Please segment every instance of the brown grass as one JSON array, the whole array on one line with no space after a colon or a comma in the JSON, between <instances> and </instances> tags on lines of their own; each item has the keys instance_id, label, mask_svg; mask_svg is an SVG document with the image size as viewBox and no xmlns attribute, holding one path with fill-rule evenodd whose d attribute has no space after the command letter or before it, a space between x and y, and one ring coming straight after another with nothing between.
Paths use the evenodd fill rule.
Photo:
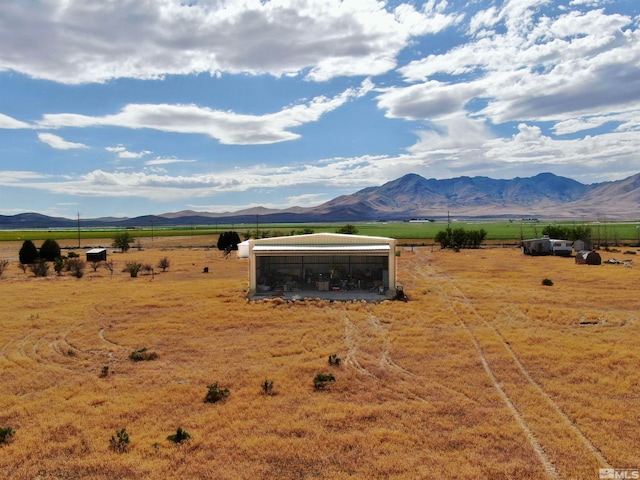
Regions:
<instances>
[{"instance_id":1,"label":"brown grass","mask_svg":"<svg viewBox=\"0 0 640 480\"><path fill-rule=\"evenodd\" d=\"M246 300L247 263L203 248L176 248L188 240L166 239L140 251L109 255L117 264L113 278L106 269L87 269L83 278L52 276L42 279L19 270L14 261L0 281L4 309L0 321L0 427L9 426L16 432L11 442L0 447L0 472L8 478L232 478L446 478L479 479L597 478L598 467L636 467L640 452L640 375L638 270L617 265L589 266L574 264L572 258L524 257L515 249L445 252L428 248L401 251L397 273L411 301L374 304L338 303L316 300L292 303L276 300L251 303ZM131 278L121 271L125 261L136 260L154 265L165 256L172 262L168 272ZM124 427L132 440L128 453L116 453L109 449L109 438ZM204 403L207 386L215 382L231 391L225 403ZM133 362L127 357L133 350L145 347L159 355L155 361ZM313 391L313 377L323 371L337 377L324 391ZM165 439L180 426L192 435L190 440L178 446ZM0 258L16 257L19 246L6 244ZM262 395L261 384L267 379L274 381L274 395ZM331 353L343 359L339 368L328 364ZM542 278L552 278L554 287L541 286Z\"/></svg>"}]
</instances>

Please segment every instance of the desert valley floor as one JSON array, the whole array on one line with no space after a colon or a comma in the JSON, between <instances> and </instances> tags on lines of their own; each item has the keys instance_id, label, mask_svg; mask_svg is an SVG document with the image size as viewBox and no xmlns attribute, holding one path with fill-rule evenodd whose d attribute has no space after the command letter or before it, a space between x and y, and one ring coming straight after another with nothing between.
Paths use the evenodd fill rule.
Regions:
<instances>
[{"instance_id":1,"label":"desert valley floor","mask_svg":"<svg viewBox=\"0 0 640 480\"><path fill-rule=\"evenodd\" d=\"M637 468L640 457L640 270L632 264L575 265L573 258L525 256L511 247L450 252L429 248L399 248L398 277L410 301L381 303L271 300L249 302L246 297L248 260L224 257L218 251L184 243L184 239L158 239L141 250L110 254L116 270L86 268L83 278L54 274L42 279L21 271L14 259L0 279L3 312L0 318L0 426L13 429L11 440L0 444L0 477L16 479L258 479L394 479L597 479L601 468ZM171 260L169 270L132 278L121 270L126 261L135 260L154 265L164 256ZM222 403L204 403L208 386L216 382L231 393ZM123 428L131 437L125 453L112 450L109 439ZM336 377L325 390L316 391L312 381L319 372ZM135 362L128 355L142 347L158 355L155 360ZM0 244L0 258L15 258L20 245ZM178 445L166 439L180 427L192 436ZM634 260L635 254L602 251L603 259ZM262 394L265 380L274 382L271 396ZM327 363L333 353L342 360L338 366Z\"/></svg>"}]
</instances>

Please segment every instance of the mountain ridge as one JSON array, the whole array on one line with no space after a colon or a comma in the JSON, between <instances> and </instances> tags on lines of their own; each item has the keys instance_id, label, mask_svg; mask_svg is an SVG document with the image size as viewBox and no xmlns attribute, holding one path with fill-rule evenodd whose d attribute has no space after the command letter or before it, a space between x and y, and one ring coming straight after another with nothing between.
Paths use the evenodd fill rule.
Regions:
<instances>
[{"instance_id":1,"label":"mountain ridge","mask_svg":"<svg viewBox=\"0 0 640 480\"><path fill-rule=\"evenodd\" d=\"M512 179L494 179L482 176L471 177L465 176L448 179L430 179L411 173L376 187L367 187L352 194L339 196L315 207L294 207L282 210L258 207L231 212L214 213L189 210L134 217L108 217L80 220L83 227L114 227L190 225L211 225L219 223L294 223L395 220L399 221L414 218L443 218L450 214L460 218L479 218L536 217L561 219L578 218L595 218L640 219L640 173L621 180L586 185L572 179L544 171L532 177L516 177ZM44 215L30 212L9 216L0 215L0 228L74 228L79 220Z\"/></svg>"}]
</instances>

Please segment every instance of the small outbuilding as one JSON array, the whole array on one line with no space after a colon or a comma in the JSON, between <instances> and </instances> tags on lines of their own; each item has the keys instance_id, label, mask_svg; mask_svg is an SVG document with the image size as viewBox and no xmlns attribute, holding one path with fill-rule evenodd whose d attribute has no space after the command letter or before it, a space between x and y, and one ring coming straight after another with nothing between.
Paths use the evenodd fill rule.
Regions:
<instances>
[{"instance_id":1,"label":"small outbuilding","mask_svg":"<svg viewBox=\"0 0 640 480\"><path fill-rule=\"evenodd\" d=\"M541 238L522 240L522 250L524 254L535 256L546 255L550 255L570 257L572 254L572 241L561 239L552 239L546 235Z\"/></svg>"},{"instance_id":2,"label":"small outbuilding","mask_svg":"<svg viewBox=\"0 0 640 480\"><path fill-rule=\"evenodd\" d=\"M249 243L248 241L244 241L242 242L237 244L237 257L240 258L248 258L249 256Z\"/></svg>"},{"instance_id":3,"label":"small outbuilding","mask_svg":"<svg viewBox=\"0 0 640 480\"><path fill-rule=\"evenodd\" d=\"M107 248L94 248L86 251L86 259L88 262L101 261L107 261Z\"/></svg>"},{"instance_id":4,"label":"small outbuilding","mask_svg":"<svg viewBox=\"0 0 640 480\"><path fill-rule=\"evenodd\" d=\"M602 262L600 254L594 250L588 251L581 251L576 254L575 259L575 263L578 264L597 265L601 265Z\"/></svg>"},{"instance_id":5,"label":"small outbuilding","mask_svg":"<svg viewBox=\"0 0 640 480\"><path fill-rule=\"evenodd\" d=\"M249 240L249 296L254 297L260 295L287 294L294 297L322 296L342 300L358 299L377 295L382 296L392 296L396 289L395 239L390 238L343 234L321 233L314 234L278 237L253 240Z\"/></svg>"}]
</instances>

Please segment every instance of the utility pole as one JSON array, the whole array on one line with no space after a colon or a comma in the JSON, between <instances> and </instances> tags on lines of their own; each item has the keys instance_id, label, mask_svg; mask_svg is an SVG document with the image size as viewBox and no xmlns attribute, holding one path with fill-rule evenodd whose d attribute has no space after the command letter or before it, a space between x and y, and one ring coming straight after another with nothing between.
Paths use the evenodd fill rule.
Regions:
<instances>
[{"instance_id":1,"label":"utility pole","mask_svg":"<svg viewBox=\"0 0 640 480\"><path fill-rule=\"evenodd\" d=\"M77 218L77 226L78 244L78 248L80 248L81 244L80 224L80 214L78 211Z\"/></svg>"}]
</instances>

